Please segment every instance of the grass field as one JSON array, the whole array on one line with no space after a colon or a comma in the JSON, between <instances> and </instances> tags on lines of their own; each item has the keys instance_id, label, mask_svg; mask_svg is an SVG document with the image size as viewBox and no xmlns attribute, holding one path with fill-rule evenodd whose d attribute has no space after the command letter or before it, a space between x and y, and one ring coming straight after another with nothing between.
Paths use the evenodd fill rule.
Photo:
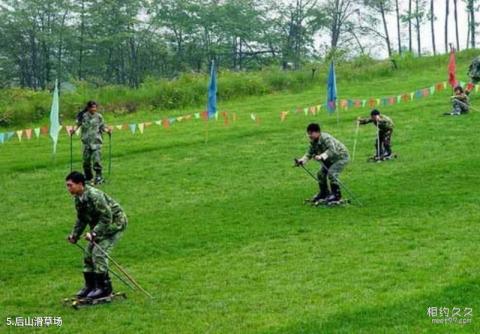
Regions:
<instances>
[{"instance_id":1,"label":"grass field","mask_svg":"<svg viewBox=\"0 0 480 334\"><path fill-rule=\"evenodd\" d=\"M126 301L77 311L62 306L60 301L82 287L80 250L64 241L74 222L74 207L63 180L69 169L69 143L66 135L61 136L56 162L52 161L50 141L45 137L30 141L11 141L0 146L0 256L0 332L29 332L33 329L6 327L6 317L62 316L63 326L44 328L40 332L96 333L478 333L480 304L479 197L480 159L478 153L479 112L456 118L439 116L450 109L449 90L408 103L380 108L396 122L393 145L400 158L379 165L364 162L372 154L375 131L372 125L360 128L356 156L341 178L365 205L340 208L314 208L303 205L303 200L318 191L314 182L300 169L291 168L293 157L302 156L308 145L303 129L311 121L319 121L323 129L353 148L356 116L368 116L369 109L353 109L341 113L340 122L323 112L318 116L291 115L281 124L278 112L300 105L305 106L324 101L324 86L298 93L285 93L225 102L220 105L220 110L237 111L240 120L225 127L221 121L209 123L207 143L205 122L197 121L176 124L167 130L154 125L142 135L122 131L114 133L112 175L102 188L120 202L129 216L129 227L112 255L156 298L152 301L126 289L114 278L114 287L129 293ZM407 92L445 80L446 64L442 69L436 61L414 70L403 69L393 76L339 84L340 97L367 98ZM433 324L427 313L429 307L462 308L473 308L470 324ZM76 169L81 168L79 140L74 143ZM259 125L248 118L251 111L262 117ZM461 62L459 73L465 73L467 62ZM307 166L313 171L319 167L313 162ZM472 96L473 107L480 98Z\"/></svg>"}]
</instances>

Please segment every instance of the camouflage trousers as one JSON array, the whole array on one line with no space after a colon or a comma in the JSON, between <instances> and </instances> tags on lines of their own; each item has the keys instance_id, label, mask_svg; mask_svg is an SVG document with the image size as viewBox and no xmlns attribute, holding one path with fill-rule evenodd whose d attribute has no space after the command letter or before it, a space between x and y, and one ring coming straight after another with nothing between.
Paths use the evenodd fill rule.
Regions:
<instances>
[{"instance_id":1,"label":"camouflage trousers","mask_svg":"<svg viewBox=\"0 0 480 334\"><path fill-rule=\"evenodd\" d=\"M84 261L83 272L108 273L108 258L105 253L109 255L113 248L121 237L122 236L127 225L127 219L125 215L122 219L124 221L117 224L112 223L112 229L116 229L115 233L110 234L99 240L95 241L96 245L90 242L85 249L84 256Z\"/></svg>"},{"instance_id":2,"label":"camouflage trousers","mask_svg":"<svg viewBox=\"0 0 480 334\"><path fill-rule=\"evenodd\" d=\"M380 132L378 137L375 142L376 156L380 157L384 155L389 155L392 153L391 146L391 138L393 131L394 130L392 130L384 132Z\"/></svg>"},{"instance_id":3,"label":"camouflage trousers","mask_svg":"<svg viewBox=\"0 0 480 334\"><path fill-rule=\"evenodd\" d=\"M457 115L463 114L468 112L469 110L468 105L463 102L458 101L454 99L453 102L453 107L452 114Z\"/></svg>"},{"instance_id":4,"label":"camouflage trousers","mask_svg":"<svg viewBox=\"0 0 480 334\"><path fill-rule=\"evenodd\" d=\"M324 161L321 168L317 174L318 179L321 192L328 190L328 183L330 183L330 188L339 188L340 186L337 181L339 178L340 174L349 162L349 157L348 155L343 158L335 162L328 161Z\"/></svg>"},{"instance_id":5,"label":"camouflage trousers","mask_svg":"<svg viewBox=\"0 0 480 334\"><path fill-rule=\"evenodd\" d=\"M91 180L93 178L92 167L92 161L93 163L93 169L97 175L101 175L102 171L101 158L101 147L96 148L98 149L93 149L86 145L84 145L83 156L83 167L85 176L87 180Z\"/></svg>"}]
</instances>

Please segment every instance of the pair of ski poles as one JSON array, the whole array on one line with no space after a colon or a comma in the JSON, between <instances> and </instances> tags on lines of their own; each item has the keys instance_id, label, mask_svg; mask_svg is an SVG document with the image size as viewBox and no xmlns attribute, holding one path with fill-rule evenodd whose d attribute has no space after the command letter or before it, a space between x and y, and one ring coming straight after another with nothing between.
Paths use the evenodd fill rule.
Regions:
<instances>
[{"instance_id":1,"label":"pair of ski poles","mask_svg":"<svg viewBox=\"0 0 480 334\"><path fill-rule=\"evenodd\" d=\"M101 247L95 241L91 241L92 245L96 248L110 260L126 278L122 278L122 276L109 268L108 271L110 272L122 282L130 288L135 291L137 289L150 298L154 298L153 296L137 283L135 279L131 275L127 273L125 269L117 262ZM77 243L75 243L76 246L83 250L83 252L86 252L86 249Z\"/></svg>"},{"instance_id":2,"label":"pair of ski poles","mask_svg":"<svg viewBox=\"0 0 480 334\"><path fill-rule=\"evenodd\" d=\"M352 191L348 190L350 189L334 175L332 174L323 161L320 161L321 164L323 169L326 170L327 174L331 177L339 184L341 188L345 190L350 196L354 200L360 205L358 206L363 206L363 205L360 201L357 196L354 195ZM296 159L294 159L295 163L295 166L301 166L304 171L308 174L318 183L319 181L317 177L308 169Z\"/></svg>"},{"instance_id":3,"label":"pair of ski poles","mask_svg":"<svg viewBox=\"0 0 480 334\"><path fill-rule=\"evenodd\" d=\"M109 156L108 169L108 173L109 177L111 176L111 172L112 160L111 162L112 154L112 135L111 133L107 133L109 134ZM73 134L74 133L70 134L70 172L74 171L73 170Z\"/></svg>"}]
</instances>

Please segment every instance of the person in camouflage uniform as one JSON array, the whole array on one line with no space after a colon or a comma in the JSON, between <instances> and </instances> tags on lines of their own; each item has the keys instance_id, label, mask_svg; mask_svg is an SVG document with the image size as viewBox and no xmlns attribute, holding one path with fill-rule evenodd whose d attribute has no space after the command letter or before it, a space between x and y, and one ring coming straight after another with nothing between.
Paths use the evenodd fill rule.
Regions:
<instances>
[{"instance_id":1,"label":"person in camouflage uniform","mask_svg":"<svg viewBox=\"0 0 480 334\"><path fill-rule=\"evenodd\" d=\"M85 184L85 178L83 174L75 171L69 174L66 178L66 186L68 190L74 197L77 214L77 219L72 231L67 239L71 243L76 243L88 224L90 227L90 231L86 233L86 239L90 241L88 245L85 249L83 273L84 273L85 285L77 294L77 298L87 298L94 299L109 296L112 292L112 287L108 272L108 257L98 248L100 247L107 255L120 238L127 226L127 218L123 210L119 204L109 196L100 190Z\"/></svg>"},{"instance_id":2,"label":"person in camouflage uniform","mask_svg":"<svg viewBox=\"0 0 480 334\"><path fill-rule=\"evenodd\" d=\"M96 184L101 184L104 180L102 176L101 151L103 142L102 133L107 132L111 135L111 130L105 124L102 115L97 112L97 103L94 101L89 101L84 109L77 115L76 124L71 131L71 136L79 128L81 128L81 132L83 147L83 169L87 182L91 182L93 177L92 168L92 160L93 162L93 170L95 171L96 175L94 182Z\"/></svg>"},{"instance_id":3,"label":"person in camouflage uniform","mask_svg":"<svg viewBox=\"0 0 480 334\"><path fill-rule=\"evenodd\" d=\"M380 111L376 109L373 109L370 114L370 118L364 119L359 117L357 120L360 125L372 123L377 127L377 137L375 143L376 154L373 159L378 160L391 159L393 155L391 147L391 139L393 131L394 125L393 121L388 117L384 115L381 115Z\"/></svg>"},{"instance_id":4,"label":"person in camouflage uniform","mask_svg":"<svg viewBox=\"0 0 480 334\"><path fill-rule=\"evenodd\" d=\"M452 102L453 108L451 112L449 113L445 113L445 115L452 115L457 116L459 115L468 113L469 109L469 101L468 97L463 90L464 89L460 86L456 86L454 90L455 95L453 96L452 97Z\"/></svg>"},{"instance_id":5,"label":"person in camouflage uniform","mask_svg":"<svg viewBox=\"0 0 480 334\"><path fill-rule=\"evenodd\" d=\"M315 123L310 123L307 128L307 134L310 140L310 147L304 156L299 159L295 159L297 166L304 165L311 159L317 160L321 163L321 167L317 175L319 186L319 193L312 198L312 202L316 204L324 203L337 202L342 198L340 186L338 179L341 173L349 161L349 154L347 149L344 144L329 134L320 131L320 126Z\"/></svg>"}]
</instances>

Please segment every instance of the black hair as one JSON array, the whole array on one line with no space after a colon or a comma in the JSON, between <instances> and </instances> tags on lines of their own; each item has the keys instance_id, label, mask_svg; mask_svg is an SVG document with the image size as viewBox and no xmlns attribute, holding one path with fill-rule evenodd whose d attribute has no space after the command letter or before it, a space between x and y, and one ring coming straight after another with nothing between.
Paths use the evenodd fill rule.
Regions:
<instances>
[{"instance_id":1,"label":"black hair","mask_svg":"<svg viewBox=\"0 0 480 334\"><path fill-rule=\"evenodd\" d=\"M371 116L380 115L380 111L376 109L373 109L370 114Z\"/></svg>"},{"instance_id":2,"label":"black hair","mask_svg":"<svg viewBox=\"0 0 480 334\"><path fill-rule=\"evenodd\" d=\"M460 86L456 86L454 89L454 91L455 91L459 90L462 94L464 92L463 88Z\"/></svg>"},{"instance_id":3,"label":"black hair","mask_svg":"<svg viewBox=\"0 0 480 334\"><path fill-rule=\"evenodd\" d=\"M88 112L91 107L95 105L95 106L99 105L96 103L96 101L91 100L87 102L85 107L84 107L82 111L80 111L77 115L77 121L80 122L82 118L83 115L87 112Z\"/></svg>"},{"instance_id":4,"label":"black hair","mask_svg":"<svg viewBox=\"0 0 480 334\"><path fill-rule=\"evenodd\" d=\"M310 123L307 127L306 131L308 132L306 133L315 132L320 132L320 128L319 124L315 123Z\"/></svg>"},{"instance_id":5,"label":"black hair","mask_svg":"<svg viewBox=\"0 0 480 334\"><path fill-rule=\"evenodd\" d=\"M65 181L69 181L70 180L76 184L81 183L84 185L85 185L85 176L81 173L77 171L72 171L74 172L69 173L66 178Z\"/></svg>"}]
</instances>

